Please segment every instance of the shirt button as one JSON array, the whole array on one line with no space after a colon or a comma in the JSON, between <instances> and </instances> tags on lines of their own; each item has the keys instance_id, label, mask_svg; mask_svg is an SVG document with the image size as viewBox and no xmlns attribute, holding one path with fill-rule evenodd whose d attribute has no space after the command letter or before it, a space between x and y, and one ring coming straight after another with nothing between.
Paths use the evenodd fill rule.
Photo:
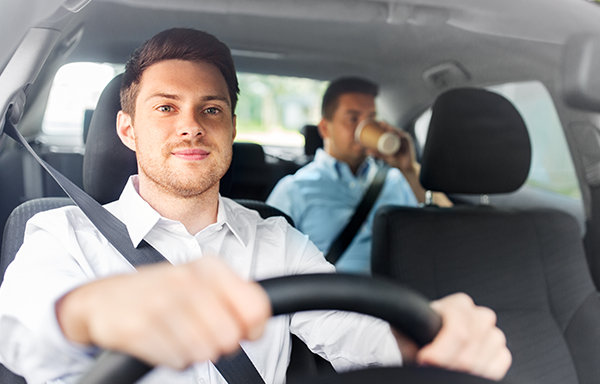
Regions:
<instances>
[{"instance_id":1,"label":"shirt button","mask_svg":"<svg viewBox=\"0 0 600 384\"><path fill-rule=\"evenodd\" d=\"M207 381L203 378L201 378L198 380L198 384L205 384L206 382Z\"/></svg>"},{"instance_id":2,"label":"shirt button","mask_svg":"<svg viewBox=\"0 0 600 384\"><path fill-rule=\"evenodd\" d=\"M350 182L349 185L350 188L353 189L356 187L356 183L354 182Z\"/></svg>"}]
</instances>

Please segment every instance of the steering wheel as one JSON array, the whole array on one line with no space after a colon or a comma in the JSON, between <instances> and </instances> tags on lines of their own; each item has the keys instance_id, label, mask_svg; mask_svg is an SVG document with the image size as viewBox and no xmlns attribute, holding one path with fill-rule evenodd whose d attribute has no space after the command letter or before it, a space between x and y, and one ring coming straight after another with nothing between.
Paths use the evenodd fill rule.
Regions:
<instances>
[{"instance_id":1,"label":"steering wheel","mask_svg":"<svg viewBox=\"0 0 600 384\"><path fill-rule=\"evenodd\" d=\"M271 301L273 316L301 311L326 309L358 312L386 320L390 325L410 338L420 346L431 342L441 327L441 317L430 308L427 300L419 294L390 281L363 276L336 274L308 274L282 277L258 281L265 290ZM491 384L491 381L465 374L433 368L402 367L404 368L380 368L355 371L337 375L331 375L310 381L324 384L345 383L395 382L408 383L438 383ZM153 367L133 357L119 352L109 351L101 356L89 372L79 382L83 384L132 384L149 372Z\"/></svg>"}]
</instances>

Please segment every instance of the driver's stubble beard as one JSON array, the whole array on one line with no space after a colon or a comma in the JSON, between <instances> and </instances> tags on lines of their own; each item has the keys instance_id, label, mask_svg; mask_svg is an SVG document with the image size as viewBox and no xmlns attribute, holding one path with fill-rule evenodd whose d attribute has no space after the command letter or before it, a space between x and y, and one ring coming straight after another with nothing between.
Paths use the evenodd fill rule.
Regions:
<instances>
[{"instance_id":1,"label":"driver's stubble beard","mask_svg":"<svg viewBox=\"0 0 600 384\"><path fill-rule=\"evenodd\" d=\"M206 162L199 170L190 169L186 172L195 173L195 177L183 178L173 169L169 167L165 161L158 161L156 157L146 156L138 157L138 166L147 178L166 193L185 198L194 198L199 196L216 186L218 190L220 180L225 174L231 164L232 158L232 146L226 146L224 152L219 152L215 146L205 142L202 137L194 142L179 142L174 144L167 142L162 148L162 159L169 158L171 152L176 149L193 148L201 148L210 152L207 158L201 161Z\"/></svg>"}]
</instances>

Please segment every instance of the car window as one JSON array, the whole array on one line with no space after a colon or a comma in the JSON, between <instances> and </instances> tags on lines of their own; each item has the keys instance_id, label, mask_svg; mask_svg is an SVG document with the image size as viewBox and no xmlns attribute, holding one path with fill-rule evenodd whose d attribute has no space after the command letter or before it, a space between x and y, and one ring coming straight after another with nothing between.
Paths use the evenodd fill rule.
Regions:
<instances>
[{"instance_id":1,"label":"car window","mask_svg":"<svg viewBox=\"0 0 600 384\"><path fill-rule=\"evenodd\" d=\"M528 187L539 189L577 200L581 201L581 194L575 171L562 127L552 100L544 85L539 82L528 82L510 83L492 86L487 88L502 95L512 102L521 114L527 126L532 144L532 165L526 183ZM415 132L416 140L420 148L424 147L432 109L428 109L415 121Z\"/></svg>"},{"instance_id":2,"label":"car window","mask_svg":"<svg viewBox=\"0 0 600 384\"><path fill-rule=\"evenodd\" d=\"M320 117L320 104L327 82L304 78L254 74L250 73L237 73L241 92L236 110L237 120L237 141L253 142L265 145L303 148L305 139L299 131L304 125L316 122ZM61 136L82 137L86 110L93 110L103 89L113 77L124 70L124 64L83 63L68 63L60 68L55 77L51 90L41 131L48 136Z\"/></svg>"},{"instance_id":3,"label":"car window","mask_svg":"<svg viewBox=\"0 0 600 384\"><path fill-rule=\"evenodd\" d=\"M265 145L292 147L304 147L304 138L300 132L301 128L307 124L313 124L319 120L321 115L320 111L322 97L328 82L304 78L254 74L250 73L238 73L240 92L239 101L236 110L238 131L236 140L254 142Z\"/></svg>"},{"instance_id":4,"label":"car window","mask_svg":"<svg viewBox=\"0 0 600 384\"><path fill-rule=\"evenodd\" d=\"M103 89L115 75L123 71L124 65L91 63L87 62L78 62L64 65L58 71L53 81L42 125L42 133L49 136L68 136L82 138L84 121L86 110L93 110Z\"/></svg>"}]
</instances>

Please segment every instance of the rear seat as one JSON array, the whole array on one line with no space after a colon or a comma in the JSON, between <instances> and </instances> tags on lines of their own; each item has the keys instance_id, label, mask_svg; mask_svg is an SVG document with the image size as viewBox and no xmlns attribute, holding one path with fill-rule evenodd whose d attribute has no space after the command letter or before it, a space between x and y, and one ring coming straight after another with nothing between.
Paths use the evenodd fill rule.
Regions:
<instances>
[{"instance_id":1,"label":"rear seat","mask_svg":"<svg viewBox=\"0 0 600 384\"><path fill-rule=\"evenodd\" d=\"M233 146L232 172L232 181L230 191L222 194L228 197L235 199L247 199L265 201L279 179L288 174L294 173L301 166L294 162L273 157L269 157L267 162L267 157L261 145L255 143L241 142L235 142Z\"/></svg>"}]
</instances>

